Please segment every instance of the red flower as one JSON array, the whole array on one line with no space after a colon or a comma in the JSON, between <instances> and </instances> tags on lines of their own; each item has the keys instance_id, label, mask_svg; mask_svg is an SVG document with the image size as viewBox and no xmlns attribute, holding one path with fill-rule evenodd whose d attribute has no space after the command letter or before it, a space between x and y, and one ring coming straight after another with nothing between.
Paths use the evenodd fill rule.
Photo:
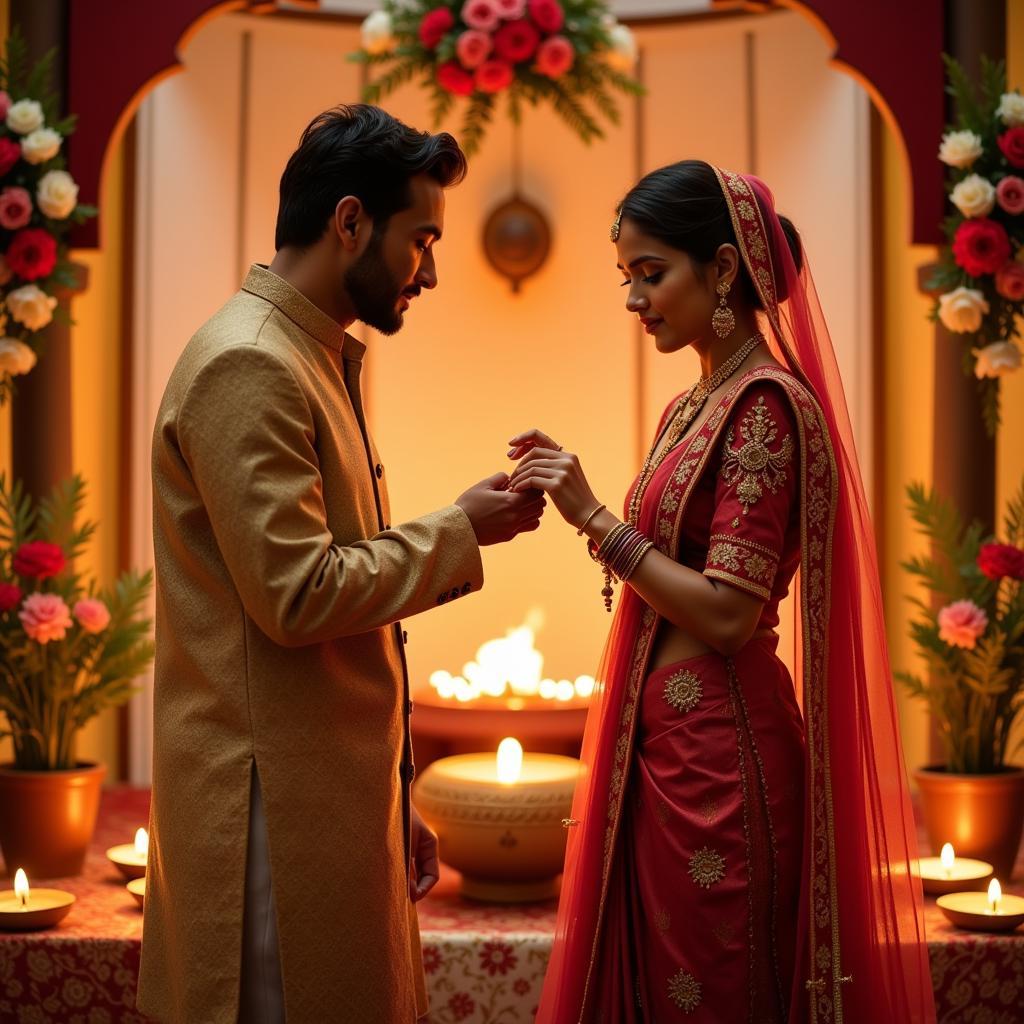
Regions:
<instances>
[{"instance_id":1,"label":"red flower","mask_svg":"<svg viewBox=\"0 0 1024 1024\"><path fill-rule=\"evenodd\" d=\"M18 606L22 598L22 593L21 588L12 583L0 582L0 613L7 612Z\"/></svg>"},{"instance_id":2,"label":"red flower","mask_svg":"<svg viewBox=\"0 0 1024 1024\"><path fill-rule=\"evenodd\" d=\"M428 12L423 18L419 27L419 39L427 49L435 49L444 36L455 24L454 16L448 8L440 7Z\"/></svg>"},{"instance_id":3,"label":"red flower","mask_svg":"<svg viewBox=\"0 0 1024 1024\"><path fill-rule=\"evenodd\" d=\"M436 946L430 945L423 945L422 952L423 967L426 974L434 974L441 967L443 960L440 951Z\"/></svg>"},{"instance_id":4,"label":"red flower","mask_svg":"<svg viewBox=\"0 0 1024 1024\"><path fill-rule=\"evenodd\" d=\"M483 948L479 953L481 970L486 970L492 977L497 973L505 975L516 966L518 960L511 946L500 942L485 942Z\"/></svg>"},{"instance_id":5,"label":"red flower","mask_svg":"<svg viewBox=\"0 0 1024 1024\"><path fill-rule=\"evenodd\" d=\"M499 58L513 64L530 59L535 53L540 40L539 32L528 20L523 19L507 23L494 36L494 51Z\"/></svg>"},{"instance_id":6,"label":"red flower","mask_svg":"<svg viewBox=\"0 0 1024 1024\"><path fill-rule=\"evenodd\" d=\"M996 543L981 545L977 561L978 567L985 576L994 581L1007 577L1018 580L1024 579L1024 550L1012 545Z\"/></svg>"},{"instance_id":7,"label":"red flower","mask_svg":"<svg viewBox=\"0 0 1024 1024\"><path fill-rule=\"evenodd\" d=\"M0 138L0 176L6 175L21 157L21 147L7 136Z\"/></svg>"},{"instance_id":8,"label":"red flower","mask_svg":"<svg viewBox=\"0 0 1024 1024\"><path fill-rule=\"evenodd\" d=\"M1004 227L1000 224L988 218L973 218L963 222L957 230L954 239L952 249L957 264L973 277L979 277L985 274L994 274L1010 257L1010 242Z\"/></svg>"},{"instance_id":9,"label":"red flower","mask_svg":"<svg viewBox=\"0 0 1024 1024\"><path fill-rule=\"evenodd\" d=\"M516 994L520 996L527 994L530 990L530 983L524 978L518 978L513 985L513 989Z\"/></svg>"},{"instance_id":10,"label":"red flower","mask_svg":"<svg viewBox=\"0 0 1024 1024\"><path fill-rule=\"evenodd\" d=\"M457 61L450 61L439 66L436 73L436 78L439 85L450 93L459 96L469 96L474 90L474 79L472 75L461 67Z\"/></svg>"},{"instance_id":11,"label":"red flower","mask_svg":"<svg viewBox=\"0 0 1024 1024\"><path fill-rule=\"evenodd\" d=\"M24 543L14 554L13 569L19 576L45 579L57 575L64 569L66 561L63 551L58 545L42 541Z\"/></svg>"},{"instance_id":12,"label":"red flower","mask_svg":"<svg viewBox=\"0 0 1024 1024\"><path fill-rule=\"evenodd\" d=\"M463 1020L472 1014L475 1010L475 1002L469 994L464 992L457 992L449 999L448 1006L455 1020L458 1021Z\"/></svg>"},{"instance_id":13,"label":"red flower","mask_svg":"<svg viewBox=\"0 0 1024 1024\"><path fill-rule=\"evenodd\" d=\"M543 31L547 33L557 33L564 23L564 12L557 0L529 0L529 13L535 24Z\"/></svg>"},{"instance_id":14,"label":"red flower","mask_svg":"<svg viewBox=\"0 0 1024 1024\"><path fill-rule=\"evenodd\" d=\"M997 138L998 144L1008 162L1016 168L1024 168L1024 126L1016 126L1010 128Z\"/></svg>"},{"instance_id":15,"label":"red flower","mask_svg":"<svg viewBox=\"0 0 1024 1024\"><path fill-rule=\"evenodd\" d=\"M1014 260L1010 260L997 271L995 277L995 285L997 293L1004 298L1014 302L1024 301L1024 263Z\"/></svg>"},{"instance_id":16,"label":"red flower","mask_svg":"<svg viewBox=\"0 0 1024 1024\"><path fill-rule=\"evenodd\" d=\"M553 79L557 79L569 71L573 65L575 58L575 52L571 43L565 36L555 35L547 38L538 49L535 65L536 70Z\"/></svg>"},{"instance_id":17,"label":"red flower","mask_svg":"<svg viewBox=\"0 0 1024 1024\"><path fill-rule=\"evenodd\" d=\"M480 65L476 70L475 85L480 91L488 93L498 93L510 86L514 78L514 73L511 65L502 61L489 60Z\"/></svg>"},{"instance_id":18,"label":"red flower","mask_svg":"<svg viewBox=\"0 0 1024 1024\"><path fill-rule=\"evenodd\" d=\"M5 255L8 266L18 275L24 279L30 281L45 277L53 271L57 258L57 247L55 238L45 229L33 228L17 232Z\"/></svg>"}]
</instances>

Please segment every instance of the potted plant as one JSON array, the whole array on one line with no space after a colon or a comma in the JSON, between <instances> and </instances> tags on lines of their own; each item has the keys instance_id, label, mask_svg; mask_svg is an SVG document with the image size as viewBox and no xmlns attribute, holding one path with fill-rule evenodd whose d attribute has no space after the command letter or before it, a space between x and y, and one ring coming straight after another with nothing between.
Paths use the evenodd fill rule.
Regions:
<instances>
[{"instance_id":1,"label":"potted plant","mask_svg":"<svg viewBox=\"0 0 1024 1024\"><path fill-rule=\"evenodd\" d=\"M1024 481L1006 511L1002 539L986 538L979 523L965 525L953 505L917 483L908 486L909 508L921 532L932 541L933 553L904 561L903 567L929 591L932 601L910 597L917 612L910 626L911 635L930 670L929 681L907 671L896 674L912 694L927 702L945 747L945 763L920 769L915 774L921 793L926 826L934 849L950 841L958 853L989 861L1003 880L1011 876L1024 824L1024 769L1008 763L1011 730L1024 704L1024 548Z\"/></svg>"},{"instance_id":2,"label":"potted plant","mask_svg":"<svg viewBox=\"0 0 1024 1024\"><path fill-rule=\"evenodd\" d=\"M111 589L101 590L75 570L75 564L95 531L95 523L77 524L86 491L80 476L55 487L50 496L36 503L0 474L0 708L8 728L0 733L13 741L14 761L0 766L0 844L9 873L19 866L38 879L79 873L94 827L105 767L77 760L76 737L85 723L106 708L125 702L133 692L132 680L145 670L152 658L151 623L141 612L152 585L152 574L125 573Z\"/></svg>"}]
</instances>

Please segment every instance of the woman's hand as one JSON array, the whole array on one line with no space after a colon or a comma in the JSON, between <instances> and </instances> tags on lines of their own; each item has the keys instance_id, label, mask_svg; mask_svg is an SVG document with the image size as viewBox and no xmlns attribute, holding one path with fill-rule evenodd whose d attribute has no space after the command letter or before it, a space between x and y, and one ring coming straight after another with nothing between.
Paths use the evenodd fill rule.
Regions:
<instances>
[{"instance_id":1,"label":"woman's hand","mask_svg":"<svg viewBox=\"0 0 1024 1024\"><path fill-rule=\"evenodd\" d=\"M439 880L438 845L437 837L424 821L413 804L411 810L411 837L412 863L410 867L409 892L412 901L417 902L424 898Z\"/></svg>"},{"instance_id":2,"label":"woman's hand","mask_svg":"<svg viewBox=\"0 0 1024 1024\"><path fill-rule=\"evenodd\" d=\"M515 492L530 489L541 490L550 495L559 512L568 523L577 528L600 504L590 488L576 455L564 450L549 436L537 430L531 430L513 438L510 443L509 459L521 459L511 475L509 490Z\"/></svg>"}]
</instances>

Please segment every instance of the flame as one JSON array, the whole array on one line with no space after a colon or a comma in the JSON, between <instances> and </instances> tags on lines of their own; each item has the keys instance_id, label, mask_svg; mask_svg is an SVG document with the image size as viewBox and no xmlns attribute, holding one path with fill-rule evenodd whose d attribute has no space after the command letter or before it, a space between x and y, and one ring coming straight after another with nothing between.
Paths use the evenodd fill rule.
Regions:
<instances>
[{"instance_id":1,"label":"flame","mask_svg":"<svg viewBox=\"0 0 1024 1024\"><path fill-rule=\"evenodd\" d=\"M940 857L941 866L947 874L951 872L954 866L955 860L955 853L952 844L947 843L942 846Z\"/></svg>"},{"instance_id":2,"label":"flame","mask_svg":"<svg viewBox=\"0 0 1024 1024\"><path fill-rule=\"evenodd\" d=\"M523 750L521 744L514 738L510 737L502 740L499 745L497 752L497 775L498 781L504 784L513 784L519 780L521 774L523 757Z\"/></svg>"},{"instance_id":3,"label":"flame","mask_svg":"<svg viewBox=\"0 0 1024 1024\"><path fill-rule=\"evenodd\" d=\"M14 883L14 891L23 908L27 905L30 893L30 889L25 871L20 868L16 871Z\"/></svg>"},{"instance_id":4,"label":"flame","mask_svg":"<svg viewBox=\"0 0 1024 1024\"><path fill-rule=\"evenodd\" d=\"M141 857L148 857L149 837L145 828L139 828L136 833L134 842L135 852Z\"/></svg>"},{"instance_id":5,"label":"flame","mask_svg":"<svg viewBox=\"0 0 1024 1024\"><path fill-rule=\"evenodd\" d=\"M988 888L989 912L994 913L998 912L1002 894L1000 884L996 878L993 878Z\"/></svg>"}]
</instances>

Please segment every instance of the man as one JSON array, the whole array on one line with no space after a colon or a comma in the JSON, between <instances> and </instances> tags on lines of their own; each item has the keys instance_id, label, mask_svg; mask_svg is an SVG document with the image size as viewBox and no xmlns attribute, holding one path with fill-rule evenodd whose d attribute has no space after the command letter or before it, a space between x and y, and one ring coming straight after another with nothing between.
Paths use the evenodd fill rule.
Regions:
<instances>
[{"instance_id":1,"label":"man","mask_svg":"<svg viewBox=\"0 0 1024 1024\"><path fill-rule=\"evenodd\" d=\"M355 106L327 111L309 124L281 179L275 258L268 268L254 265L240 291L190 340L170 377L153 436L153 476L157 601L153 811L138 1007L159 1021L215 1024L288 1021L292 1024L407 1024L427 1010L414 905L437 880L436 841L410 806L409 688L400 618L458 599L483 586L479 548L538 527L544 501L538 493L510 494L503 473L470 488L452 506L392 528L382 462L366 428L358 382L364 346L344 332L357 319L391 335L420 290L437 286L434 247L443 233L444 190L464 177L466 160L451 136L415 132L375 107Z\"/></svg>"}]
</instances>

